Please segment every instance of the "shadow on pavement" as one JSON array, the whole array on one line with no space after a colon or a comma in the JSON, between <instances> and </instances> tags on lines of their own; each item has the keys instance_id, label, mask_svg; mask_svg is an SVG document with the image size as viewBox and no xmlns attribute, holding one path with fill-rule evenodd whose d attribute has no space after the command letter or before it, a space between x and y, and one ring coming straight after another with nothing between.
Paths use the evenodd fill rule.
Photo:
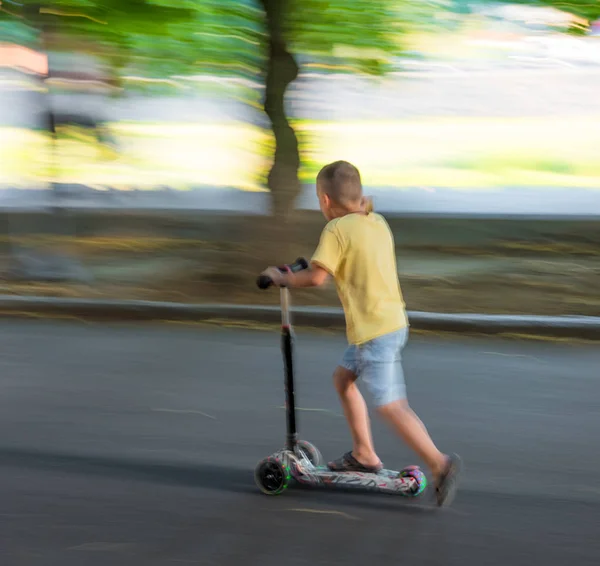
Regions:
<instances>
[{"instance_id":1,"label":"shadow on pavement","mask_svg":"<svg viewBox=\"0 0 600 566\"><path fill-rule=\"evenodd\" d=\"M250 495L265 498L258 490L253 480L253 469L243 469L213 464L200 463L196 465L188 464L170 464L162 462L137 461L114 457L71 454L32 449L0 448L0 468L14 468L38 471L57 472L114 479L129 480L208 489ZM316 489L298 485L294 485L284 496L287 501L312 505L317 497L320 503L365 507L375 510L391 510L391 506L399 510L418 513L436 510L427 494L417 500L406 499L401 497L377 495L371 493L351 490L338 490Z\"/></svg>"},{"instance_id":2,"label":"shadow on pavement","mask_svg":"<svg viewBox=\"0 0 600 566\"><path fill-rule=\"evenodd\" d=\"M163 462L139 461L125 459L116 457L70 454L38 450L0 448L0 466L20 468L31 470L60 472L109 478L145 481L165 484L207 488L237 492L252 492L254 487L252 471L215 465L168 464Z\"/></svg>"}]
</instances>

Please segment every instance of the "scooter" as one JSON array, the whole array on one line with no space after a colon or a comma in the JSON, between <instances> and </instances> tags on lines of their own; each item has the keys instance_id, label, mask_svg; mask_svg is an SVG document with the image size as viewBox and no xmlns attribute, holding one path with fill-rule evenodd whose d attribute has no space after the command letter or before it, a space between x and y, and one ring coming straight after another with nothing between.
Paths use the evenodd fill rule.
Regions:
<instances>
[{"instance_id":1,"label":"scooter","mask_svg":"<svg viewBox=\"0 0 600 566\"><path fill-rule=\"evenodd\" d=\"M260 490L267 495L279 495L294 481L305 486L344 489L353 489L412 497L420 496L427 487L427 478L418 466L408 466L399 471L384 469L376 473L367 473L350 471L346 472L332 471L325 465L321 454L317 448L309 442L298 439L295 402L294 380L293 345L294 338L290 315L290 294L287 288L281 286L280 293L282 321L281 340L285 374L285 401L287 430L285 447L272 454L258 463L255 469L255 481ZM308 268L308 262L302 257L292 264L279 269L283 272L290 271L294 273ZM257 284L260 289L267 289L273 285L273 281L267 276L263 275L257 279Z\"/></svg>"}]
</instances>

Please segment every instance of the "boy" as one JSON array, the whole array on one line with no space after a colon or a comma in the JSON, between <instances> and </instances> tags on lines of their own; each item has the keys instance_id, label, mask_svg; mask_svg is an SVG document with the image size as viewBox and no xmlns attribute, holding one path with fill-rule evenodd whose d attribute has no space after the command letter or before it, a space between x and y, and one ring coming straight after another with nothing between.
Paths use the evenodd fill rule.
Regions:
<instances>
[{"instance_id":1,"label":"boy","mask_svg":"<svg viewBox=\"0 0 600 566\"><path fill-rule=\"evenodd\" d=\"M318 247L312 258L310 269L296 273L283 273L272 267L264 271L278 286L307 287L323 285L331 275L334 279L345 314L349 346L334 373L333 379L353 438L353 449L328 465L331 470L375 473L384 468L374 449L366 404L355 382L360 376L369 390L379 413L429 467L435 480L438 506L449 504L455 493L460 461L457 456L447 456L437 449L421 421L408 405L401 363L401 352L408 338L408 322L397 273L395 246L391 231L382 216L373 213L370 203L363 196L360 174L356 167L345 161L338 161L323 167L317 178L317 192L321 210L328 222L322 233Z\"/></svg>"}]
</instances>

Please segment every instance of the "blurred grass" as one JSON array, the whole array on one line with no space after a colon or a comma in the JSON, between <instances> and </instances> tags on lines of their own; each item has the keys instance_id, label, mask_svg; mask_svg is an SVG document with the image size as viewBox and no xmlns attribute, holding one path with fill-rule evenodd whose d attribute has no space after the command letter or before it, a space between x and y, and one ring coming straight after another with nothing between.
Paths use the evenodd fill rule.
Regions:
<instances>
[{"instance_id":1,"label":"blurred grass","mask_svg":"<svg viewBox=\"0 0 600 566\"><path fill-rule=\"evenodd\" d=\"M302 181L311 184L323 163L342 158L359 164L366 186L406 187L423 186L475 189L509 186L573 187L600 188L600 165L596 148L600 146L599 116L544 118L430 118L391 122L373 121L346 123L294 120L303 161L301 175ZM271 164L274 142L271 134L249 124L147 123L123 122L109 125L121 148L119 154L97 144L88 132L75 128L62 128L54 162L47 137L39 132L6 128L0 129L0 184L29 187L54 178L62 182L121 188L150 188L165 186L182 189L197 185L235 187L246 190L264 190L265 174Z\"/></svg>"},{"instance_id":2,"label":"blurred grass","mask_svg":"<svg viewBox=\"0 0 600 566\"><path fill-rule=\"evenodd\" d=\"M367 185L399 187L424 185L461 188L482 188L502 186L572 186L594 188L600 187L600 163L595 156L595 147L600 147L600 132L591 117L571 118L433 118L388 122L331 123L305 122L295 123L301 137L305 168L303 172L306 179L313 179L322 163L342 158L359 164Z\"/></svg>"},{"instance_id":3,"label":"blurred grass","mask_svg":"<svg viewBox=\"0 0 600 566\"><path fill-rule=\"evenodd\" d=\"M264 132L251 126L237 125L162 124L116 123L108 126L120 145L118 152L97 143L90 132L74 127L60 128L56 152L52 149L49 137L41 132L12 129L0 129L0 184L26 188L53 180L61 182L126 189L131 188L153 188L161 186L183 189L196 185L231 186L250 191L263 189L257 182L257 174L268 167L268 159L258 150L265 136Z\"/></svg>"},{"instance_id":4,"label":"blurred grass","mask_svg":"<svg viewBox=\"0 0 600 566\"><path fill-rule=\"evenodd\" d=\"M571 315L600 316L600 300L597 294L597 282L600 276L599 262L584 261L567 263L529 262L515 262L512 268L501 273L491 270L487 274L484 266L476 273L449 273L443 276L433 276L429 274L401 274L400 278L405 299L410 310L430 312L508 314ZM222 284L203 281L199 270L172 261L167 267L174 268L168 273L152 273L142 272L136 281L101 275L93 284L61 283L17 282L0 279L0 294L33 295L82 298L102 298L148 300L201 303L277 304L276 293L258 293L250 283L251 278L247 277L246 285L237 284L224 288ZM314 290L295 290L294 303L299 305L340 306L333 287ZM135 257L121 258L133 264ZM88 256L86 263L93 263ZM206 259L197 258L205 263Z\"/></svg>"},{"instance_id":5,"label":"blurred grass","mask_svg":"<svg viewBox=\"0 0 600 566\"><path fill-rule=\"evenodd\" d=\"M128 253L139 254L144 253L167 254L180 251L204 250L219 251L242 251L251 244L180 237L156 237L143 235L133 236L122 235L104 236L82 236L27 234L26 235L0 236L0 245L14 245L51 247L74 246L88 258L95 255ZM396 245L397 252L400 256L405 252L432 254L442 254L452 258L469 257L513 257L524 258L533 257L550 261L557 257L600 257L600 236L597 241L580 241L571 243L556 241L541 242L531 241L493 241L483 246L425 244L421 243Z\"/></svg>"}]
</instances>

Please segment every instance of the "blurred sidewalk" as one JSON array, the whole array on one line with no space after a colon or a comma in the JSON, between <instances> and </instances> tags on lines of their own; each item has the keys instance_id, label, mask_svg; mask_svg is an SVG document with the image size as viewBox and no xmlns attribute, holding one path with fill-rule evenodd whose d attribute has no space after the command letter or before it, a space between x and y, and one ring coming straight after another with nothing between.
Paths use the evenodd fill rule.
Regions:
<instances>
[{"instance_id":1,"label":"blurred sidewalk","mask_svg":"<svg viewBox=\"0 0 600 566\"><path fill-rule=\"evenodd\" d=\"M288 116L295 118L332 121L393 120L420 117L502 117L595 116L600 110L596 93L600 87L600 68L569 68L554 69L525 69L518 71L411 73L394 74L379 80L351 75L325 75L302 73L286 95ZM56 110L72 112L92 108L110 121L126 121L227 123L237 121L248 121L267 126L265 115L241 101L249 93L234 82L221 80L218 84L219 91L211 90L215 85L194 91L179 89L170 94L152 95L130 92L124 97L111 98L102 95L66 93L52 95L52 105ZM35 86L25 77L0 71L0 125L19 127L36 127L39 123L39 112L47 103L42 95L26 90ZM246 86L260 98L263 86L258 82Z\"/></svg>"},{"instance_id":2,"label":"blurred sidewalk","mask_svg":"<svg viewBox=\"0 0 600 566\"><path fill-rule=\"evenodd\" d=\"M503 189L467 190L436 188L416 188L406 189L365 187L365 192L374 197L376 209L384 213L395 215L414 215L460 217L494 217L568 219L600 219L600 190L567 188L541 188L537 189L513 187ZM267 214L269 210L269 195L265 192L247 192L228 188L200 187L187 191L179 191L166 188L161 190L120 191L114 190L102 191L79 185L61 186L57 193L47 189L0 189L0 211L7 212L43 211L51 207L59 207L74 210L89 210L111 212L157 211L182 212L222 212L255 215ZM297 207L302 210L319 210L313 186L305 186L303 194L298 200Z\"/></svg>"},{"instance_id":3,"label":"blurred sidewalk","mask_svg":"<svg viewBox=\"0 0 600 566\"><path fill-rule=\"evenodd\" d=\"M424 116L498 117L521 116L595 116L599 111L597 92L600 86L600 70L566 68L532 71L476 73L419 74L409 77L394 76L378 81L351 76L303 75L292 87L287 99L289 116L333 120L396 119ZM429 187L404 189L367 187L365 191L375 197L377 209L388 214L446 216L453 217L584 218L597 219L600 215L600 191L570 188L536 188L508 187L503 189L461 190ZM266 214L270 207L267 193L249 193L226 188L202 187L183 192L168 189L147 191L99 191L83 186L61 187L62 196L57 200L49 190L22 190L0 189L0 210L7 212L44 210L55 205L76 210L119 211L218 211L251 214ZM58 109L91 110L112 120L217 123L264 122L264 116L234 98L235 87L226 95L207 91L203 96L127 96L120 100L90 95L59 95L51 98ZM0 124L31 128L38 127L45 101L43 96L9 84L0 92ZM308 186L297 203L300 209L316 210L317 206L312 187ZM14 76L0 72L0 82Z\"/></svg>"}]
</instances>

